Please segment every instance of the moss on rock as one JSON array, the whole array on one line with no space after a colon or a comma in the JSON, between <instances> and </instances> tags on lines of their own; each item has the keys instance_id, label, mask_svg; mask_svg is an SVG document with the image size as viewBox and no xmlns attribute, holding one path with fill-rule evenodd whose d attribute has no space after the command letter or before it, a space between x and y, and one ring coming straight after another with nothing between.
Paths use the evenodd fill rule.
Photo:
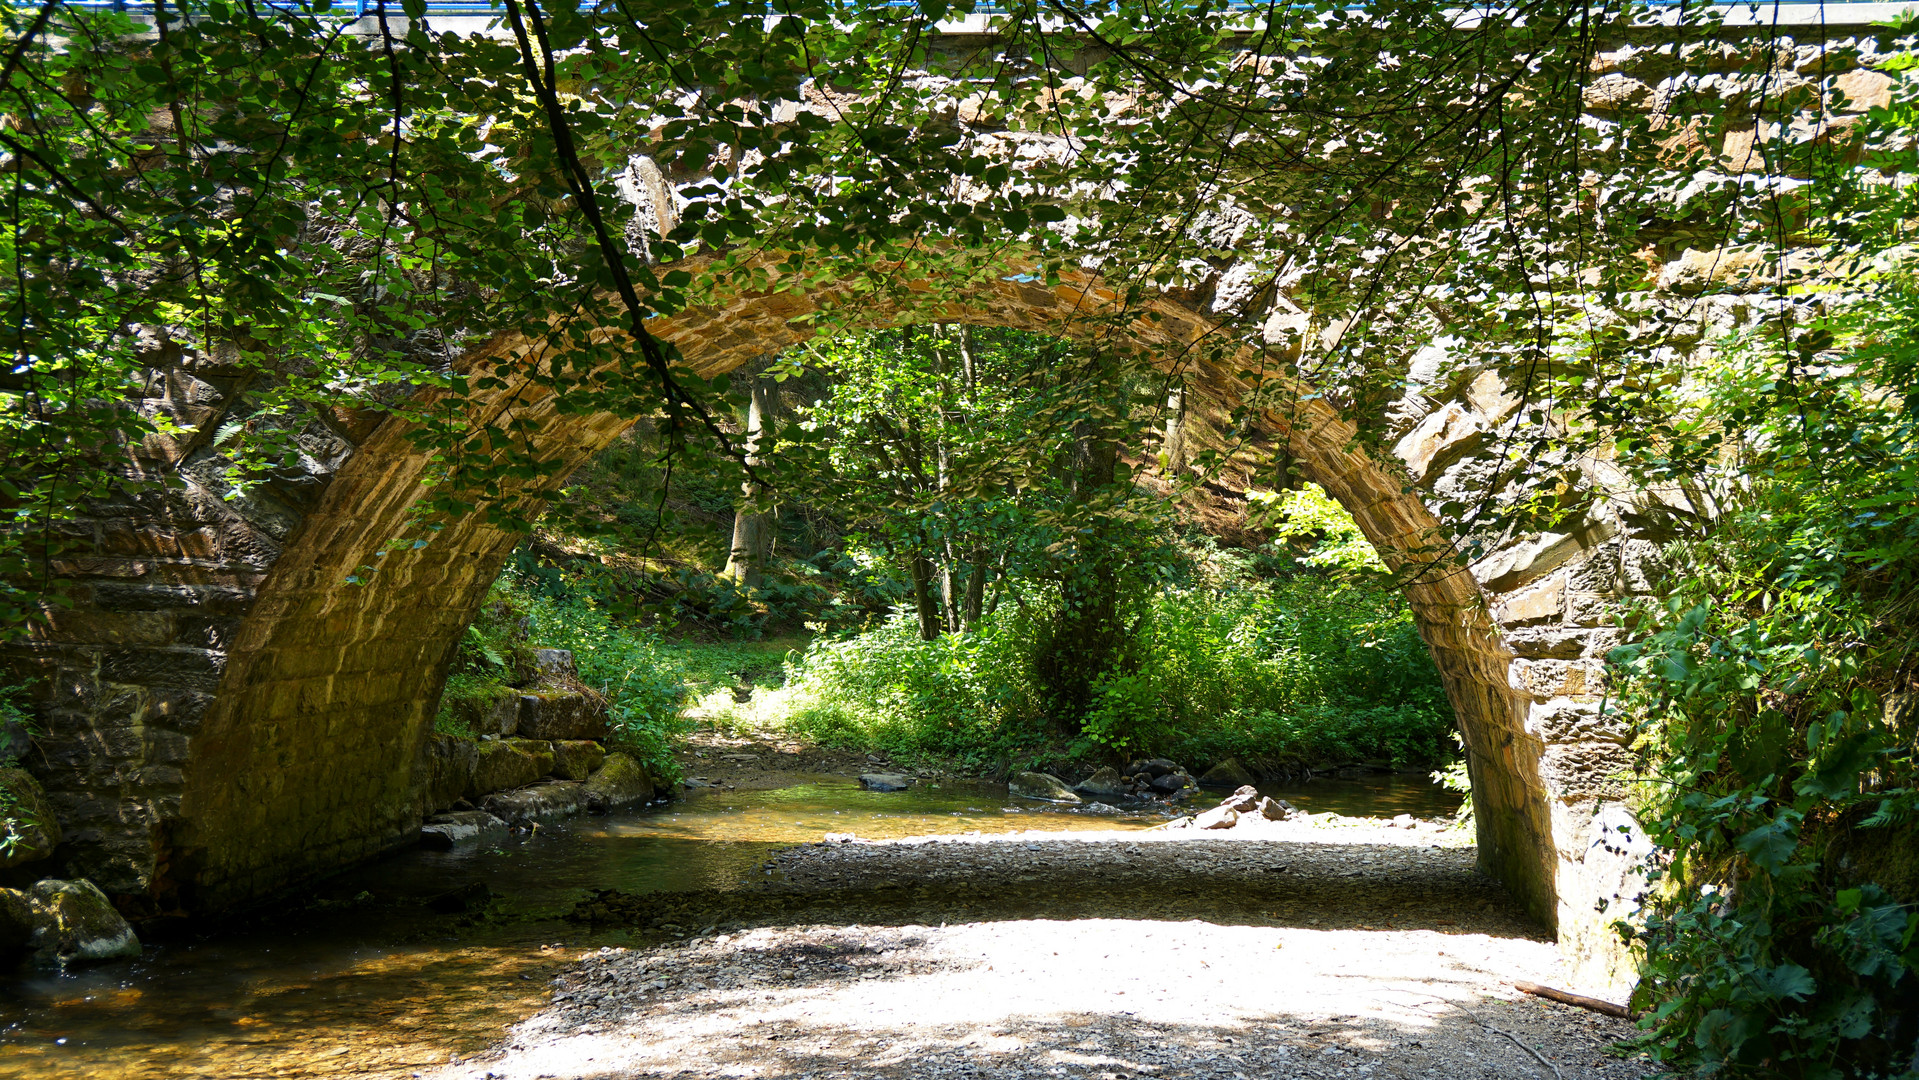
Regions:
<instances>
[{"instance_id":1,"label":"moss on rock","mask_svg":"<svg viewBox=\"0 0 1919 1080\"><path fill-rule=\"evenodd\" d=\"M46 858L51 855L61 839L61 831L39 783L23 769L16 766L0 766L0 870Z\"/></svg>"}]
</instances>

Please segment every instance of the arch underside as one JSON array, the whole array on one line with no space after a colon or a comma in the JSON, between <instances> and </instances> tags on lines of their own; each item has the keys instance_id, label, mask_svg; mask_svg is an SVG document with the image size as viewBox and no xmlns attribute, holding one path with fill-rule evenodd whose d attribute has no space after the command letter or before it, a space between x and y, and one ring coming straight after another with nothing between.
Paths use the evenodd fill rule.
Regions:
<instances>
[{"instance_id":1,"label":"arch underside","mask_svg":"<svg viewBox=\"0 0 1919 1080\"><path fill-rule=\"evenodd\" d=\"M399 421L336 417L329 428L338 450L286 518L265 558L256 549L226 597L230 616L217 648L201 650L205 671L174 785L124 803L108 821L70 833L73 864L150 911L210 911L258 898L316 874L413 841L421 819L421 762L440 692L457 642L519 537L468 515L451 522L422 550L379 551L404 530L430 461ZM1538 739L1527 732L1525 699L1508 682L1510 662L1472 574L1450 567L1424 575L1406 591L1422 634L1433 650L1470 752L1483 870L1501 879L1532 912L1549 922L1555 915L1554 858ZM1208 359L1200 339L1227 333L1197 304L1166 295L1133 312L1090 275L1067 275L1057 287L1011 279L992 280L935 313L940 319L1012 327L1142 351L1162 364L1180 364L1190 402L1229 411L1249 389L1230 372L1252 367L1253 346ZM1396 461L1374 457L1323 401L1292 393L1285 414L1266 417L1305 473L1344 505L1391 565L1411 560L1445 534ZM855 303L829 287L807 294L774 291L742 295L649 324L702 376L719 374L813 336L825 307L846 330L885 325L901 312L864 294ZM113 725L140 747L167 726L170 697L141 692L137 669L182 654L179 640L117 650L76 622L50 656L62 682L97 703L122 686L135 696L111 717L79 707L56 719L96 755ZM466 362L520 377L467 406L476 424L495 424L507 407L556 477L564 477L634 422L628 415L564 413L554 392L523 377L532 342L503 336L474 351ZM206 558L188 559L162 537L146 555L149 586L162 592L205 573ZM178 521L158 531L188 538L205 528ZM178 470L195 489L189 458ZM346 583L372 565L363 585Z\"/></svg>"}]
</instances>

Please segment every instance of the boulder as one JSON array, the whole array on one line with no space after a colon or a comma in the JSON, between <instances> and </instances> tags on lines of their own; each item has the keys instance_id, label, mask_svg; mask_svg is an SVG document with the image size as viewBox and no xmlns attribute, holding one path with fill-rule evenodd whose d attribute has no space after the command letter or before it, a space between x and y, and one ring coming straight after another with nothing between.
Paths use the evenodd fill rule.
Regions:
<instances>
[{"instance_id":1,"label":"boulder","mask_svg":"<svg viewBox=\"0 0 1919 1080\"><path fill-rule=\"evenodd\" d=\"M578 781L585 781L603 762L606 755L600 744L585 740L558 740L551 744L554 757L553 775L560 779Z\"/></svg>"},{"instance_id":2,"label":"boulder","mask_svg":"<svg viewBox=\"0 0 1919 1080\"><path fill-rule=\"evenodd\" d=\"M509 829L507 823L491 813L476 810L452 812L433 816L423 824L420 841L422 847L434 850L449 850L463 844L473 843L492 837L505 835Z\"/></svg>"},{"instance_id":3,"label":"boulder","mask_svg":"<svg viewBox=\"0 0 1919 1080\"><path fill-rule=\"evenodd\" d=\"M1281 821L1296 813L1296 809L1290 804L1282 800L1276 800L1269 797L1262 797L1257 804L1258 811L1263 818L1274 821Z\"/></svg>"},{"instance_id":4,"label":"boulder","mask_svg":"<svg viewBox=\"0 0 1919 1080\"><path fill-rule=\"evenodd\" d=\"M1249 785L1240 787L1231 794L1220 801L1219 805L1232 807L1236 811L1240 813L1249 813L1256 810L1262 797L1256 789Z\"/></svg>"},{"instance_id":5,"label":"boulder","mask_svg":"<svg viewBox=\"0 0 1919 1080\"><path fill-rule=\"evenodd\" d=\"M1175 771L1156 776L1151 783L1152 789L1165 794L1174 794L1196 787L1192 778L1183 771Z\"/></svg>"},{"instance_id":6,"label":"boulder","mask_svg":"<svg viewBox=\"0 0 1919 1080\"><path fill-rule=\"evenodd\" d=\"M425 750L423 808L428 815L450 806L474 793L475 777L480 755L479 749L474 740L448 735L433 735L426 741Z\"/></svg>"},{"instance_id":7,"label":"boulder","mask_svg":"<svg viewBox=\"0 0 1919 1080\"><path fill-rule=\"evenodd\" d=\"M1230 757L1215 765L1198 779L1199 786L1211 788L1232 789L1252 786L1255 778L1234 758Z\"/></svg>"},{"instance_id":8,"label":"boulder","mask_svg":"<svg viewBox=\"0 0 1919 1080\"><path fill-rule=\"evenodd\" d=\"M1120 812L1117 807L1101 802L1095 801L1083 807L1082 812L1095 815L1112 815Z\"/></svg>"},{"instance_id":9,"label":"boulder","mask_svg":"<svg viewBox=\"0 0 1919 1080\"><path fill-rule=\"evenodd\" d=\"M1016 796L1058 803L1079 804L1082 800L1056 777L1036 772L1023 772L1015 775L1009 783L1009 792Z\"/></svg>"},{"instance_id":10,"label":"boulder","mask_svg":"<svg viewBox=\"0 0 1919 1080\"><path fill-rule=\"evenodd\" d=\"M570 781L548 781L510 791L497 792L483 800L482 809L510 824L525 824L540 820L566 816L578 813L585 807L587 796L584 784Z\"/></svg>"},{"instance_id":11,"label":"boulder","mask_svg":"<svg viewBox=\"0 0 1919 1080\"><path fill-rule=\"evenodd\" d=\"M603 702L586 694L573 691L556 691L521 695L517 730L522 737L545 740L585 740L604 741L607 736L607 713Z\"/></svg>"},{"instance_id":12,"label":"boulder","mask_svg":"<svg viewBox=\"0 0 1919 1080\"><path fill-rule=\"evenodd\" d=\"M16 766L0 766L0 870L44 859L51 855L61 839L61 830L40 784L23 769Z\"/></svg>"},{"instance_id":13,"label":"boulder","mask_svg":"<svg viewBox=\"0 0 1919 1080\"><path fill-rule=\"evenodd\" d=\"M604 812L652 799L655 792L653 779L637 761L628 754L616 752L607 754L601 767L584 784L585 807L594 812Z\"/></svg>"},{"instance_id":14,"label":"boulder","mask_svg":"<svg viewBox=\"0 0 1919 1080\"><path fill-rule=\"evenodd\" d=\"M859 775L859 782L862 788L872 791L891 792L906 790L913 783L912 779L901 774L887 773L868 773Z\"/></svg>"},{"instance_id":15,"label":"boulder","mask_svg":"<svg viewBox=\"0 0 1919 1080\"><path fill-rule=\"evenodd\" d=\"M1221 805L1193 816L1193 828L1214 830L1232 828L1238 823L1239 813L1232 806Z\"/></svg>"},{"instance_id":16,"label":"boulder","mask_svg":"<svg viewBox=\"0 0 1919 1080\"><path fill-rule=\"evenodd\" d=\"M1125 771L1127 775L1132 776L1143 773L1153 779L1158 778L1171 773L1184 771L1181 767L1168 759L1160 758L1155 758L1136 762L1128 766Z\"/></svg>"},{"instance_id":17,"label":"boulder","mask_svg":"<svg viewBox=\"0 0 1919 1080\"><path fill-rule=\"evenodd\" d=\"M553 648L534 648L532 652L534 663L541 677L547 679L569 679L578 678L574 654L569 650Z\"/></svg>"},{"instance_id":18,"label":"boulder","mask_svg":"<svg viewBox=\"0 0 1919 1080\"><path fill-rule=\"evenodd\" d=\"M1081 795L1093 797L1122 797L1130 792L1126 780L1112 767L1102 767L1086 780L1076 786L1075 791Z\"/></svg>"},{"instance_id":19,"label":"boulder","mask_svg":"<svg viewBox=\"0 0 1919 1080\"><path fill-rule=\"evenodd\" d=\"M32 939L36 923L36 908L30 894L20 890L0 888L0 964L10 963L26 950Z\"/></svg>"},{"instance_id":20,"label":"boulder","mask_svg":"<svg viewBox=\"0 0 1919 1080\"><path fill-rule=\"evenodd\" d=\"M512 740L483 740L476 745L477 758L471 792L475 797L530 784L552 771L553 755L549 744L516 739Z\"/></svg>"},{"instance_id":21,"label":"boulder","mask_svg":"<svg viewBox=\"0 0 1919 1080\"><path fill-rule=\"evenodd\" d=\"M36 917L32 945L38 962L63 965L98 962L140 956L141 945L130 926L101 891L88 880L63 881L50 879L35 883L31 894Z\"/></svg>"}]
</instances>

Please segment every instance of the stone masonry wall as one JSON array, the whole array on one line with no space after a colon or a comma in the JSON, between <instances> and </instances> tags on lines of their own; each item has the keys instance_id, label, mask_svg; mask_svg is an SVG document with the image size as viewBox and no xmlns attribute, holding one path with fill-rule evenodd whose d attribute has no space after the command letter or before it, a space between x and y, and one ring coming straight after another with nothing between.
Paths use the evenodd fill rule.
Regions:
<instances>
[{"instance_id":1,"label":"stone masonry wall","mask_svg":"<svg viewBox=\"0 0 1919 1080\"><path fill-rule=\"evenodd\" d=\"M309 418L301 432L302 466L232 499L210 433L248 410L244 377L210 357L185 354L156 332L149 343L156 377L138 407L168 413L198 433L137 448L135 468L169 484L92 508L54 568L75 582L71 607L55 612L46 633L9 654L43 689L44 734L26 764L45 784L67 835L59 857L137 912L206 911L237 904L407 841L418 831L422 750L453 648L516 539L471 519L451 523L426 549L378 554L402 530L427 463L397 422L347 413ZM1611 616L1624 599L1657 591L1657 546L1640 528L1657 493L1621 492L1601 462L1588 467L1604 498L1560 533L1514 538L1470 569L1427 575L1408 594L1443 675L1469 749L1483 866L1559 932L1587 987L1616 989L1628 972L1606 924L1631 906L1634 857L1643 847L1615 779L1628 763L1624 733L1601 713L1605 651L1620 640ZM1402 561L1447 534L1428 507L1483 487L1498 440L1518 405L1501 372L1441 351L1425 369L1416 357L1406 397L1394 411L1393 454L1373 456L1356 445L1352 426L1315 397L1267 420L1306 472L1348 508L1389 561ZM721 373L814 332L791 321L831 304L853 327L885 324L890 314L867 297L851 302L830 286L809 292L750 292L653 324L703 374ZM610 441L631 418L564 413L548 389L523 381L531 342L502 336L465 359L518 377L511 386L471 405L474 422L488 425L509 399L558 478ZM1234 356L1193 363L1193 343L1243 319L1207 290L1164 294L1128 326L1126 345L1191 370L1190 399L1230 406L1243 393ZM953 300L947 318L1073 336L1102 333L1119 300L1088 275L1069 275L1057 289L1001 278ZM1673 304L1695 303L1706 330L1724 330L1761 300L1740 298L1759 262L1678 245L1659 280ZM1883 99L1885 87L1860 43L1818 50L1775 40L1765 44L1790 79L1830 80L1861 108ZM1589 103L1596 114L1666 105L1699 86L1662 80L1634 48L1609 52ZM1744 169L1754 142L1824 135L1755 118L1750 141L1727 135L1721 166Z\"/></svg>"}]
</instances>

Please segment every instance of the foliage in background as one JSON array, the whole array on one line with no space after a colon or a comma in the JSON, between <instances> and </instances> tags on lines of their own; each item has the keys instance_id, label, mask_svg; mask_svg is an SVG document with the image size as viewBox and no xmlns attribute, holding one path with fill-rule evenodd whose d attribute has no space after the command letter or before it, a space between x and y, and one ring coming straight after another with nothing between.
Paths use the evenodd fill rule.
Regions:
<instances>
[{"instance_id":1,"label":"foliage in background","mask_svg":"<svg viewBox=\"0 0 1919 1080\"><path fill-rule=\"evenodd\" d=\"M1399 764L1440 762L1451 756L1453 720L1439 677L1406 605L1383 574L1349 577L1309 569L1261 579L1246 573L1251 558L1196 544L1183 582L1168 582L1141 599L1114 664L1095 680L1093 701L1081 725L1063 738L1033 660L1054 623L1055 593L1041 589L983 621L976 632L922 641L904 618L857 637L818 641L792 665L789 731L831 743L901 752L932 750L998 764L1024 754L1066 755L1090 764L1160 753L1194 765L1236 756L1257 770L1279 771L1329 761L1384 759Z\"/></svg>"}]
</instances>

